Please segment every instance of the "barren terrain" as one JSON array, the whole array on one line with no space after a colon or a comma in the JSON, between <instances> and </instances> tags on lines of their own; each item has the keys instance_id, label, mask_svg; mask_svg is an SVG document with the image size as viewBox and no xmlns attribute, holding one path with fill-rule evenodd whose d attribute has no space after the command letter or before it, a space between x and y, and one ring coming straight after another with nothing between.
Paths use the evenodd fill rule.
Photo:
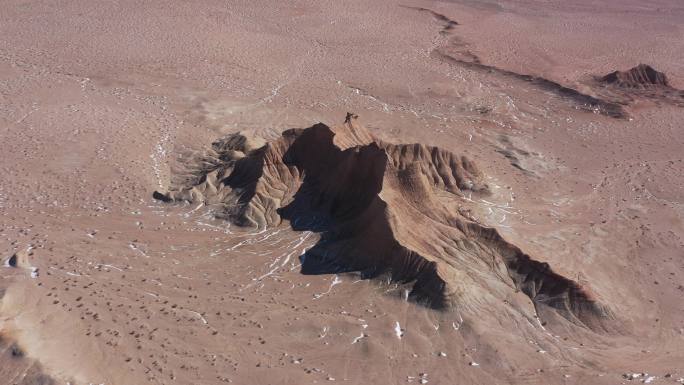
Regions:
<instances>
[{"instance_id":1,"label":"barren terrain","mask_svg":"<svg viewBox=\"0 0 684 385\"><path fill-rule=\"evenodd\" d=\"M0 12L0 384L306 384L336 382L355 384L684 384L684 6L677 0L298 1L74 1L40 2L6 0Z\"/></svg>"}]
</instances>

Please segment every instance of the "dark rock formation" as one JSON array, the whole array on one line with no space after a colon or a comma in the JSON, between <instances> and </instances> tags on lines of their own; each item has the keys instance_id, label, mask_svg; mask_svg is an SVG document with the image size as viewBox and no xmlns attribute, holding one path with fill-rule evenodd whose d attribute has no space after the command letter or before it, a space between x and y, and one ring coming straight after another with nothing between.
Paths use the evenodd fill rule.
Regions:
<instances>
[{"instance_id":1,"label":"dark rock formation","mask_svg":"<svg viewBox=\"0 0 684 385\"><path fill-rule=\"evenodd\" d=\"M187 183L173 187L168 193L155 193L156 198L165 201L200 201L218 208L220 215L240 225L255 226L277 226L286 220L294 230L319 232L321 240L302 257L302 273L310 274L360 271L366 277L389 275L393 281L413 284L409 297L430 307L442 309L456 307L476 310L497 308L512 291L521 291L529 297L536 308L553 311L571 322L597 330L606 328L605 322L612 314L577 283L556 273L548 264L537 261L503 238L495 229L486 227L463 216L453 202L466 193L473 196L490 194L483 175L470 159L439 148L416 144L391 144L376 139L357 123L356 116L349 114L343 125L331 127L320 123L306 129L286 130L279 140L258 146L255 141L237 133L213 144L210 154L197 162L194 174L183 178Z\"/></svg>"},{"instance_id":2,"label":"dark rock formation","mask_svg":"<svg viewBox=\"0 0 684 385\"><path fill-rule=\"evenodd\" d=\"M600 81L604 83L613 85L624 88L644 88L658 86L669 87L666 75L645 64L641 64L626 71L615 71L602 77Z\"/></svg>"}]
</instances>

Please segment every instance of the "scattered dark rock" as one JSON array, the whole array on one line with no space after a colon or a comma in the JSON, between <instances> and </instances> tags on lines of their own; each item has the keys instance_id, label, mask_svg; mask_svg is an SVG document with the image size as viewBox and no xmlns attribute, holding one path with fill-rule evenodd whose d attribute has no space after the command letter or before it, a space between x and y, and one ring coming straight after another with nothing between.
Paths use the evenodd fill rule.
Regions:
<instances>
[{"instance_id":1,"label":"scattered dark rock","mask_svg":"<svg viewBox=\"0 0 684 385\"><path fill-rule=\"evenodd\" d=\"M8 260L7 262L8 266L13 267L17 267L18 263L18 258L16 254L13 254Z\"/></svg>"}]
</instances>

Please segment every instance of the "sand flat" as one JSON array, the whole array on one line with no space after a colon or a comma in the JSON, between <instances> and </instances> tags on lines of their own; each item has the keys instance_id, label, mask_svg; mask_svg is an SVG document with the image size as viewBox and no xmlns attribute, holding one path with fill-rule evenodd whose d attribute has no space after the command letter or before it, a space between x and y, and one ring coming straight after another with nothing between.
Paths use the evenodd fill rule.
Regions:
<instances>
[{"instance_id":1,"label":"sand flat","mask_svg":"<svg viewBox=\"0 0 684 385\"><path fill-rule=\"evenodd\" d=\"M677 383L684 375L684 125L684 9L678 1L355 1L216 1L143 3L134 1L37 3L9 0L0 9L0 311L0 384L223 384L391 383L556 384ZM477 195L468 183L449 189L435 178L421 184L402 151L381 147L394 162L378 196L389 206L386 226L406 249L424 251L442 264L437 274L453 283L449 305L436 309L410 295L414 283L356 270L303 274L301 255L320 245L327 233L288 220L260 221L244 228L226 216L226 195L166 203L153 199L153 191L166 191L201 168L214 143L239 132L255 140L254 146L277 142L287 129L342 124L348 111L357 115L367 134L333 144L342 149L377 142L439 148L476 165L489 195ZM609 327L599 330L552 309L545 312L500 263L486 264L480 242L467 237L451 249L452 217L497 231L501 238L580 287L610 314ZM614 71L625 71L644 63L665 74L668 83L628 87L598 81ZM253 204L278 219L278 210L259 201ZM498 282L489 286L462 282ZM364 220L354 227L364 234Z\"/></svg>"}]
</instances>

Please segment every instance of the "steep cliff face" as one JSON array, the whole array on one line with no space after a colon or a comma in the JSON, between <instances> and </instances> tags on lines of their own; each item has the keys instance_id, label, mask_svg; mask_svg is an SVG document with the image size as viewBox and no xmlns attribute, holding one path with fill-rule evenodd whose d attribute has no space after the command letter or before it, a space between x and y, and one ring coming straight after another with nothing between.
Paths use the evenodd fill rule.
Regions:
<instances>
[{"instance_id":1,"label":"steep cliff face","mask_svg":"<svg viewBox=\"0 0 684 385\"><path fill-rule=\"evenodd\" d=\"M601 305L579 284L554 272L548 264L537 261L504 239L495 229L486 227L460 214L456 201L465 194L473 196L490 194L482 172L467 158L442 149L416 144L390 144L376 139L358 123L356 116L349 113L343 125L331 127L320 123L308 128L287 130L276 142L264 143L236 134L214 143L208 156L199 160L192 173L166 193L155 192L155 197L165 201L187 200L216 206L220 215L240 225L257 226L279 226L284 220L295 230L313 231L320 234L320 241L302 257L302 273L307 274L359 271L366 277L389 275L393 281L412 284L409 297L430 307L442 309L456 307L476 310L500 306L511 292L521 291L527 295L537 309L551 310L573 323L597 330L606 329L611 312ZM443 199L445 193L455 199Z\"/></svg>"}]
</instances>

